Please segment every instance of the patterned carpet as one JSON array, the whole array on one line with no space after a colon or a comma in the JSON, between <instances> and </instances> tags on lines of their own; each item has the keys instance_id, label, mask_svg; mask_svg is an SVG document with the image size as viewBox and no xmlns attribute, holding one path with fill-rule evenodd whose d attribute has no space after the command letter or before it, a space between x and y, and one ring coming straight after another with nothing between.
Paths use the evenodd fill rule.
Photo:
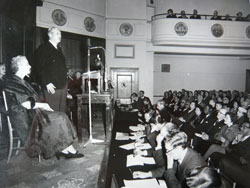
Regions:
<instances>
[{"instance_id":1,"label":"patterned carpet","mask_svg":"<svg viewBox=\"0 0 250 188\"><path fill-rule=\"evenodd\" d=\"M75 159L67 159L62 158L58 161L55 157L48 160L42 160L39 164L37 158L29 158L23 150L17 155L13 155L9 164L6 164L6 156L7 148L1 148L0 153L0 187L3 188L86 188L105 187L100 185L105 183L105 167L109 151L109 143L101 144L89 144L85 149L83 145L88 139L88 135L85 129L82 143L75 142L74 145L79 151L85 155L83 158ZM93 122L93 137L99 139L105 140L102 122Z\"/></svg>"}]
</instances>

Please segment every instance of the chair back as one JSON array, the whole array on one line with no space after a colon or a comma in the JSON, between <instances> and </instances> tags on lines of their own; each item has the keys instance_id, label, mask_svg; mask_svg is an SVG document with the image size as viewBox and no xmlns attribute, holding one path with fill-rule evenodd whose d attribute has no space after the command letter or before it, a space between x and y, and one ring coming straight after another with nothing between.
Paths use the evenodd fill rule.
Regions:
<instances>
[{"instance_id":1,"label":"chair back","mask_svg":"<svg viewBox=\"0 0 250 188\"><path fill-rule=\"evenodd\" d=\"M20 138L18 136L14 136L13 134L14 128L13 130L12 126L9 115L8 116L9 108L9 107L7 103L7 98L6 93L3 89L2 93L4 106L7 113L6 118L7 116L7 120L9 135L9 150L8 154L7 163L9 163L12 153L13 150L16 150L16 155L18 154L18 150L23 149L25 148L21 147L20 148L21 143ZM14 140L16 140L16 147L13 147ZM14 97L16 96L11 96Z\"/></svg>"}]
</instances>

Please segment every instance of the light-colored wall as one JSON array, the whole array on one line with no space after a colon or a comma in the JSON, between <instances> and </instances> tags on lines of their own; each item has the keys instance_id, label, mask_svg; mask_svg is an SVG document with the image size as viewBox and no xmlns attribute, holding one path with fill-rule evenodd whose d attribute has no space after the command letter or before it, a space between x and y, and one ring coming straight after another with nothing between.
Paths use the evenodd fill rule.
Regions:
<instances>
[{"instance_id":1,"label":"light-colored wall","mask_svg":"<svg viewBox=\"0 0 250 188\"><path fill-rule=\"evenodd\" d=\"M204 89L208 90L212 89L235 90L245 91L246 69L250 69L250 60L241 60L235 57L206 56L177 55L172 55L156 54L154 57L154 95L163 95L164 90L180 90L183 88L193 91L197 89ZM161 72L161 64L170 64L170 72Z\"/></svg>"},{"instance_id":2,"label":"light-colored wall","mask_svg":"<svg viewBox=\"0 0 250 188\"><path fill-rule=\"evenodd\" d=\"M186 12L191 14L193 11L193 9L197 9L200 14L212 14L214 10L218 11L220 15L224 15L227 13L231 15L231 16L235 16L237 12L241 11L245 16L250 13L250 5L249 0L173 0L157 0L156 3L156 14L165 13L166 13L169 8L172 8L175 12L179 13L181 10L185 10Z\"/></svg>"},{"instance_id":3,"label":"light-colored wall","mask_svg":"<svg viewBox=\"0 0 250 188\"><path fill-rule=\"evenodd\" d=\"M130 19L145 19L146 17L146 0L106 0L106 16L107 18Z\"/></svg>"},{"instance_id":4,"label":"light-colored wall","mask_svg":"<svg viewBox=\"0 0 250 188\"><path fill-rule=\"evenodd\" d=\"M45 0L42 7L37 7L36 25L40 27L48 28L52 26L58 27L60 30L68 32L96 37L105 38L105 1L99 0L83 0L85 1L79 0ZM56 9L60 9L64 11L66 15L67 19L66 24L62 26L58 26L54 23L52 17L52 12ZM94 19L96 27L95 31L91 32L86 30L84 24L84 19L87 17L91 17Z\"/></svg>"},{"instance_id":5,"label":"light-colored wall","mask_svg":"<svg viewBox=\"0 0 250 188\"><path fill-rule=\"evenodd\" d=\"M147 52L147 45L148 33L150 30L148 26L147 21L153 13L155 11L151 8L147 8L146 1L138 0L107 0L106 9L106 55L107 53L106 60L109 68L121 67L124 68L139 68L139 89L145 91L145 95L149 96L152 100L153 96L153 53ZM134 45L135 49L135 54L134 58L115 58L115 44L124 45ZM133 28L133 33L129 36L122 36L119 30L121 23L130 23Z\"/></svg>"},{"instance_id":6,"label":"light-colored wall","mask_svg":"<svg viewBox=\"0 0 250 188\"><path fill-rule=\"evenodd\" d=\"M101 16L105 16L105 7L106 1L104 0L45 0L45 2L48 2L59 5L64 5L62 6L67 7L78 10Z\"/></svg>"}]
</instances>

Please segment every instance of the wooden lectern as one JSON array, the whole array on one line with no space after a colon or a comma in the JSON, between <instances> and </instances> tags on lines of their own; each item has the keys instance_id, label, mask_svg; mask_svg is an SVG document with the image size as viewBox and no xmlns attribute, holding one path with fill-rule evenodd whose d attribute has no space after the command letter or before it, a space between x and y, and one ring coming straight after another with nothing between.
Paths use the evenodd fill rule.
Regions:
<instances>
[{"instance_id":1,"label":"wooden lectern","mask_svg":"<svg viewBox=\"0 0 250 188\"><path fill-rule=\"evenodd\" d=\"M102 114L103 117L104 131L106 139L107 139L107 134L109 130L112 130L113 124L113 109L114 104L113 99L113 94L110 90L110 92L105 92L104 89L103 77L101 75L100 71L91 71L89 76L89 73L83 73L82 78L82 85L83 93L78 95L77 96L77 113L78 121L77 126L78 138L81 142L82 138L82 127L88 127L89 121L88 113L89 111L89 107L88 109L89 104L88 81L90 77L91 85L91 104L101 104L105 106L105 107Z\"/></svg>"}]
</instances>

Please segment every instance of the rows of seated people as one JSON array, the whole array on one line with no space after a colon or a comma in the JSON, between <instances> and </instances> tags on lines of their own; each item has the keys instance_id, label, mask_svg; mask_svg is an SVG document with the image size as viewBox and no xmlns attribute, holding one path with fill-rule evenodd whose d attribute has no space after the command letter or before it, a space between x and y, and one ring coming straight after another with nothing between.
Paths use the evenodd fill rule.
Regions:
<instances>
[{"instance_id":1,"label":"rows of seated people","mask_svg":"<svg viewBox=\"0 0 250 188\"><path fill-rule=\"evenodd\" d=\"M239 186L246 187L250 187L250 182L249 178L250 172L250 125L249 121L250 117L250 96L242 92L234 91L188 91L183 89L182 91L166 91L163 98L154 105L152 105L148 97L145 97L143 91L139 92L139 96L135 93L131 95L133 108L138 108L138 119L145 128L142 134L146 134L146 138L137 140L138 143L149 142L152 148L148 150L134 149L134 155L153 156L156 162L157 168L147 172L137 171L132 173L134 178L165 178L168 188L185 187L199 187L198 184L202 187L225 187L225 184L221 183L221 176L219 176L215 169L220 169L223 174L232 182L236 182Z\"/></svg>"},{"instance_id":2,"label":"rows of seated people","mask_svg":"<svg viewBox=\"0 0 250 188\"><path fill-rule=\"evenodd\" d=\"M234 20L231 18L233 17L228 14L227 14L224 16L220 16L217 10L216 9L213 13L212 17L211 15L210 18L212 20L223 20L230 21ZM174 13L172 9L168 9L166 18L182 18L186 19L188 18L187 16L185 11L183 10L181 10L180 14L178 14L179 16L176 15L176 13ZM235 21L250 21L250 14L249 14L245 17L243 17L243 13L241 12L237 12L239 13L236 13ZM192 19L201 19L201 15L199 15L197 10L195 9L194 8L193 13L189 18ZM205 15L205 19L207 16L209 15Z\"/></svg>"}]
</instances>

